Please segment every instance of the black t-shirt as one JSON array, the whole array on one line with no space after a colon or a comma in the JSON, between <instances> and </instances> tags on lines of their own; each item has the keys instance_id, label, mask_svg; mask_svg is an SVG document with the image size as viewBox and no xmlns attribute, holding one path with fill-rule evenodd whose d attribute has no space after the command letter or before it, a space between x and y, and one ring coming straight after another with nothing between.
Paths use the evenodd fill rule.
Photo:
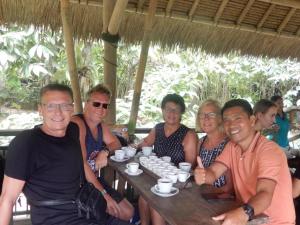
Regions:
<instances>
[{"instance_id":1,"label":"black t-shirt","mask_svg":"<svg viewBox=\"0 0 300 225\"><path fill-rule=\"evenodd\" d=\"M78 136L78 126L71 122L64 137L54 137L46 134L38 127L31 130L24 131L17 136L9 145L5 171L6 176L25 181L25 185L23 191L27 198L40 201L44 200L63 199L74 199L79 189L80 179L82 172L83 164L80 146ZM84 219L79 219L77 209L75 204L47 207L31 207L31 218L33 224L41 224L45 225L56 224L90 224Z\"/></svg>"}]
</instances>

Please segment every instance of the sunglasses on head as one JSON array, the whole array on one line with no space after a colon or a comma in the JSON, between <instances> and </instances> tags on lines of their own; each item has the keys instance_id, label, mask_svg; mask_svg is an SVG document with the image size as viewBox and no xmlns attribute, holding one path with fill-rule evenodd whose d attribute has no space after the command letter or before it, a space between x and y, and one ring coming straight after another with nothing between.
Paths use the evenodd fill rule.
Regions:
<instances>
[{"instance_id":1,"label":"sunglasses on head","mask_svg":"<svg viewBox=\"0 0 300 225\"><path fill-rule=\"evenodd\" d=\"M103 107L101 108L107 109L109 105L108 103L94 102L92 102L93 107L98 108Z\"/></svg>"}]
</instances>

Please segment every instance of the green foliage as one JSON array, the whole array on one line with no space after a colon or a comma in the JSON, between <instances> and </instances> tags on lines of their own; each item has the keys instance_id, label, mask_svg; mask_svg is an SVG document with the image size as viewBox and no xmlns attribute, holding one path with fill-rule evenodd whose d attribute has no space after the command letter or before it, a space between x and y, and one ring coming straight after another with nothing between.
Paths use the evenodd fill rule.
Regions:
<instances>
[{"instance_id":1,"label":"green foliage","mask_svg":"<svg viewBox=\"0 0 300 225\"><path fill-rule=\"evenodd\" d=\"M299 73L300 65L297 61L275 59L248 57L233 53L228 55L214 56L201 51L184 50L179 48L172 50L164 50L157 46L152 46L149 51L147 64L140 102L137 127L151 127L156 123L162 121L160 105L162 98L169 93L177 93L183 96L186 103L187 109L182 122L191 127L195 126L195 116L200 103L209 98L214 98L223 103L232 98L245 98L254 103L261 98L269 98L275 94L281 94L285 96L285 104L288 106L297 102L300 95ZM67 61L62 32L52 33L46 30L37 31L30 27L22 27L13 25L7 28L0 27L0 104L13 108L27 108L34 109L40 87L51 81L57 81L65 83L70 83L67 68ZM140 50L140 46L128 46L120 42L118 47L117 72L117 123L128 123L132 100L136 72L138 67ZM81 91L83 96L91 86L103 82L103 64L104 48L102 42L85 42L79 40L75 42L75 52Z\"/></svg>"}]
</instances>

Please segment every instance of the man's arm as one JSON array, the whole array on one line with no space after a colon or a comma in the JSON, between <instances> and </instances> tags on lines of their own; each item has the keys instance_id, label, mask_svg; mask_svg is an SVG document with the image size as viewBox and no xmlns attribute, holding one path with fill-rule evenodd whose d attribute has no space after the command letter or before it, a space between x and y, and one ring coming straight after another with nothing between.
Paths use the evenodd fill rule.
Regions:
<instances>
[{"instance_id":1,"label":"man's arm","mask_svg":"<svg viewBox=\"0 0 300 225\"><path fill-rule=\"evenodd\" d=\"M198 155L197 157L197 163L198 165L194 171L195 181L198 185L207 184L208 184L212 185L216 179L217 179L223 174L227 171L228 168L223 164L219 162L214 162L210 167L206 168L204 168L200 157Z\"/></svg>"},{"instance_id":2,"label":"man's arm","mask_svg":"<svg viewBox=\"0 0 300 225\"><path fill-rule=\"evenodd\" d=\"M257 183L256 190L256 195L255 195L247 202L254 208L255 214L256 215L263 213L269 206L270 206L275 188L277 183L273 180L270 179L260 178Z\"/></svg>"},{"instance_id":3,"label":"man's arm","mask_svg":"<svg viewBox=\"0 0 300 225\"><path fill-rule=\"evenodd\" d=\"M103 133L103 140L106 145L108 148L110 152L115 152L113 151L121 148L121 145L117 137L112 133L110 129L106 124L102 123L101 122Z\"/></svg>"},{"instance_id":4,"label":"man's arm","mask_svg":"<svg viewBox=\"0 0 300 225\"><path fill-rule=\"evenodd\" d=\"M25 181L20 180L9 177L5 175L4 177L2 193L0 197L0 224L3 225L8 225L10 222L11 217L13 208L14 205L16 200L24 187Z\"/></svg>"},{"instance_id":5,"label":"man's arm","mask_svg":"<svg viewBox=\"0 0 300 225\"><path fill-rule=\"evenodd\" d=\"M258 215L262 213L270 206L276 184L276 182L270 179L269 179L262 178L258 180L256 188L256 195L255 195L246 203L249 204L254 210L254 215ZM245 212L242 207L239 207L239 208L229 211L221 215L212 218L215 220L223 220L225 221L221 224L246 224L249 219L248 215Z\"/></svg>"}]
</instances>

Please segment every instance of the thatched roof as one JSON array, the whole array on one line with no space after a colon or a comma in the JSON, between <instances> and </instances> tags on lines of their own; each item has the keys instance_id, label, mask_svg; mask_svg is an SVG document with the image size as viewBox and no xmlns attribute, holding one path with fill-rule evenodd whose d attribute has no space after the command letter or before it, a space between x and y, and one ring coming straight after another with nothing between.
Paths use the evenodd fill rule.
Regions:
<instances>
[{"instance_id":1,"label":"thatched roof","mask_svg":"<svg viewBox=\"0 0 300 225\"><path fill-rule=\"evenodd\" d=\"M300 0L158 0L158 4L151 37L152 42L168 47L182 46L181 47L201 48L214 54L227 53L233 50L239 50L242 54L263 55L285 58L290 57L300 59ZM59 0L0 0L1 7L0 20L3 24L15 22L22 24L33 24L37 26L45 26L57 30L61 28L61 22ZM103 5L102 0L69 0L72 4L72 20L75 37L85 39L99 39L102 31L102 15ZM122 40L128 43L138 43L142 41L145 16L149 5L149 0L129 0L126 11L120 29Z\"/></svg>"}]
</instances>

